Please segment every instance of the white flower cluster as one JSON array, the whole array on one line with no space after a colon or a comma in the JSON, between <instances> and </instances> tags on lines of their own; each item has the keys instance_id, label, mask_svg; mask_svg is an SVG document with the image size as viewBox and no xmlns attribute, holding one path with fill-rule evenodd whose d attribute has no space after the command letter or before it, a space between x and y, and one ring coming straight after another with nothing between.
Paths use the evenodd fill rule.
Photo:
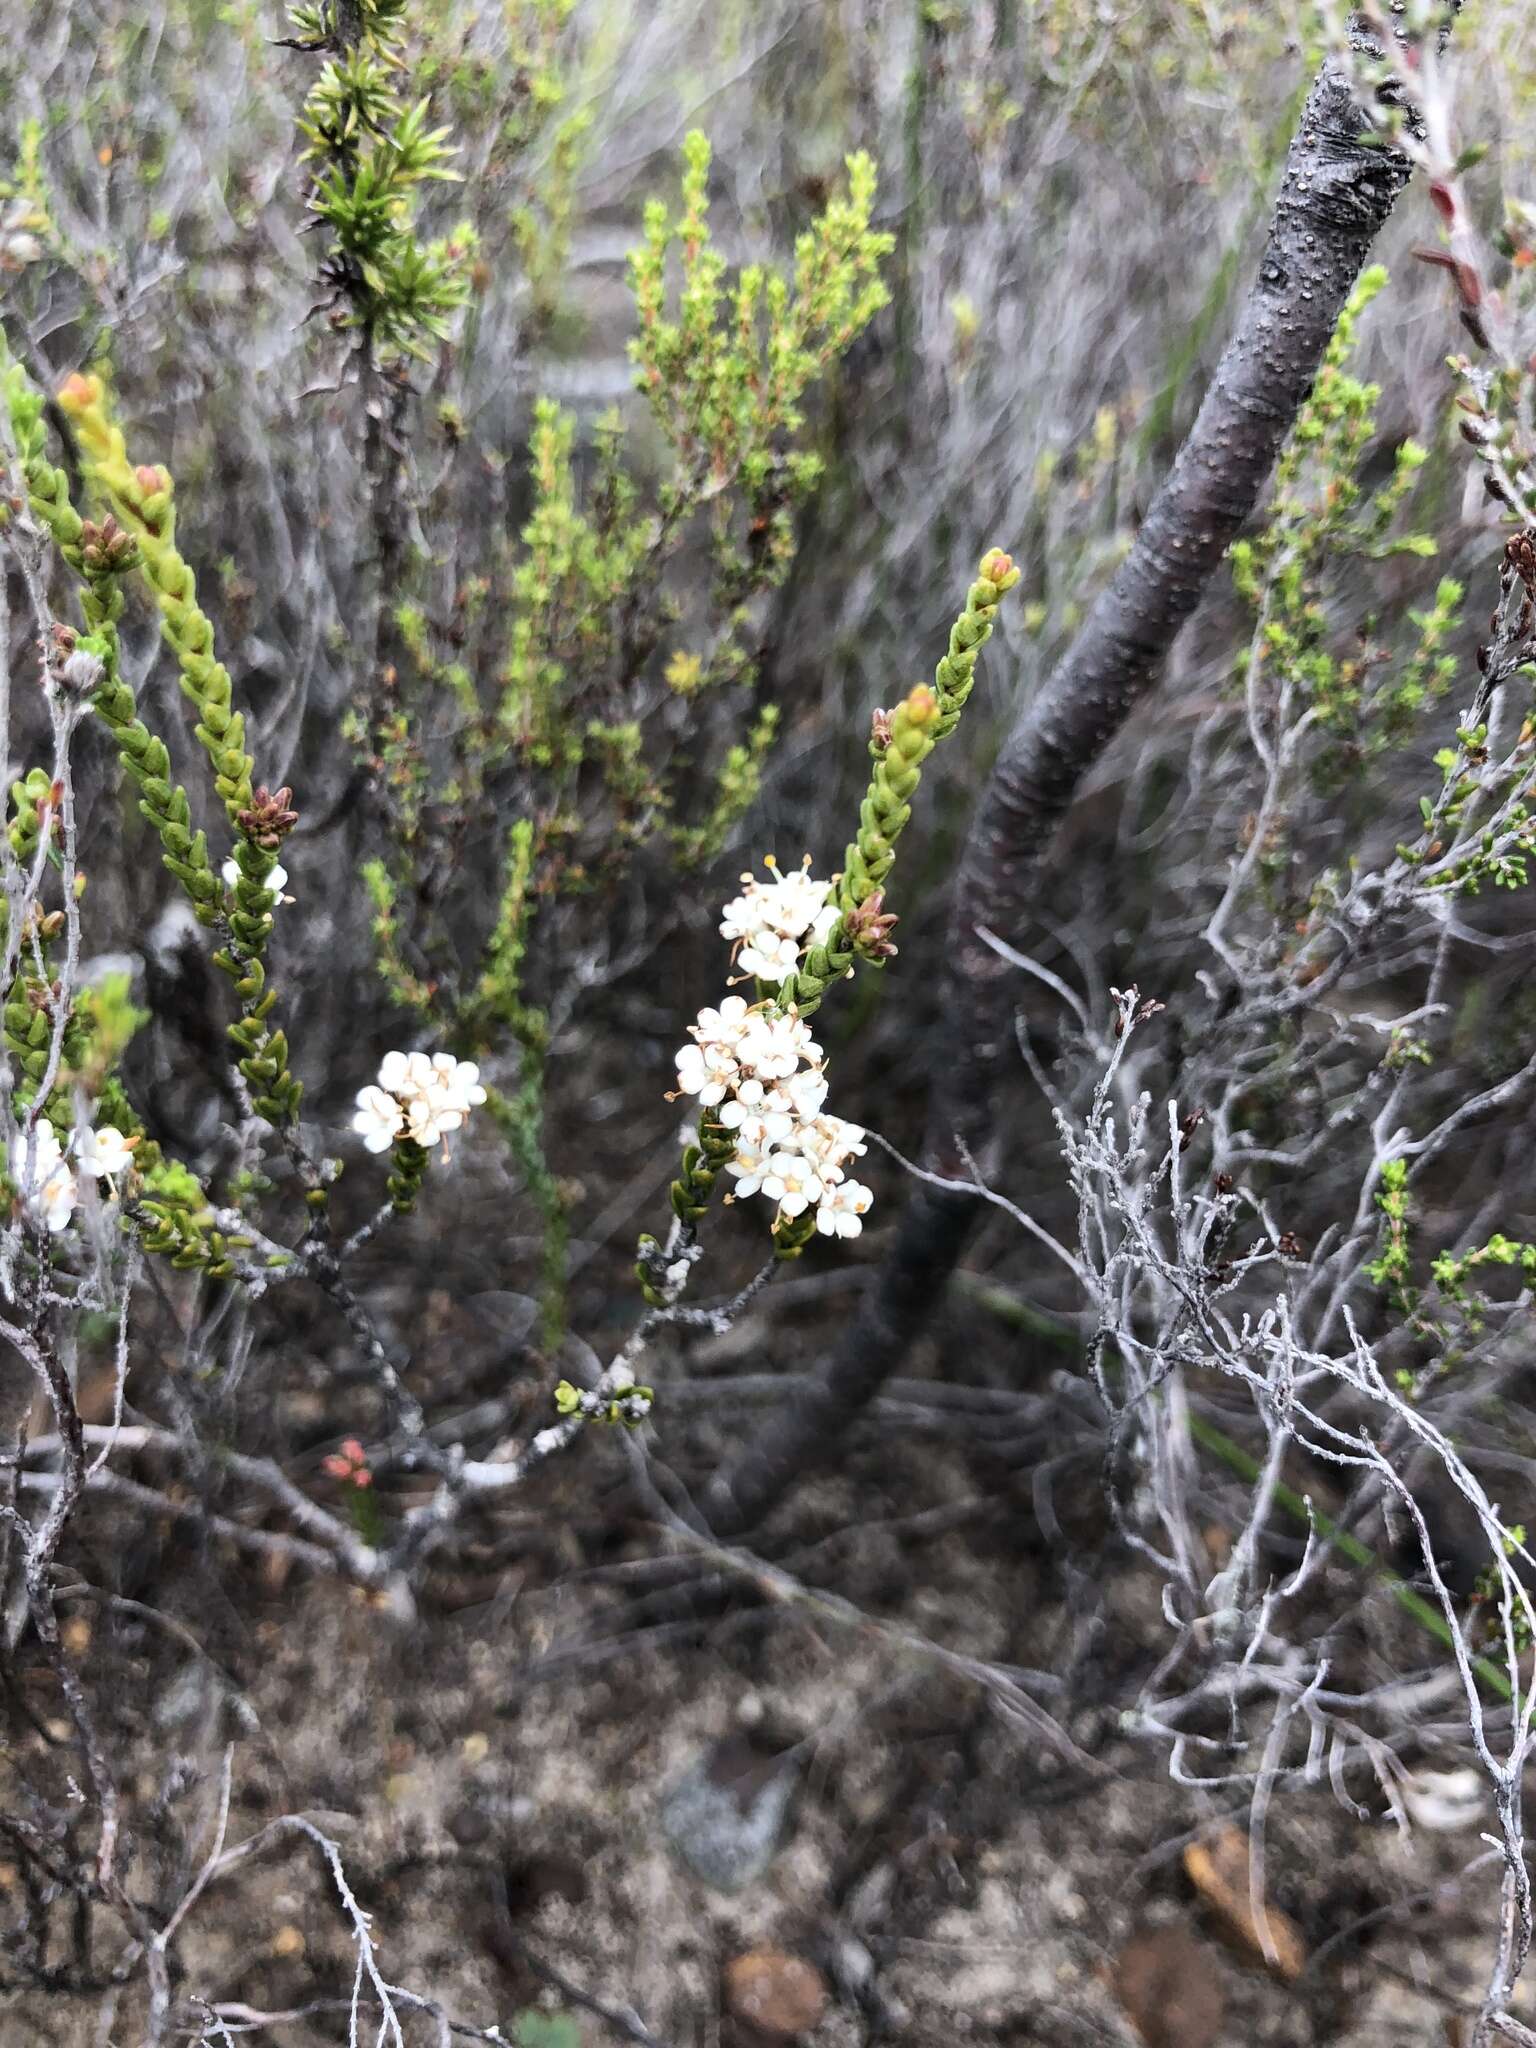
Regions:
<instances>
[{"instance_id":1,"label":"white flower cluster","mask_svg":"<svg viewBox=\"0 0 1536 2048\"><path fill-rule=\"evenodd\" d=\"M751 1007L740 997L730 996L717 1008L704 1008L689 1033L695 1042L680 1049L676 1060L679 1091L697 1097L735 1137L736 1150L727 1167L742 1198L759 1192L776 1204L781 1218L791 1221L815 1207L817 1229L824 1235L856 1237L873 1199L870 1189L845 1175L846 1162L865 1153L864 1129L825 1112L826 1087L822 1052L793 1008L778 1013L766 1005Z\"/></svg>"},{"instance_id":2,"label":"white flower cluster","mask_svg":"<svg viewBox=\"0 0 1536 2048\"><path fill-rule=\"evenodd\" d=\"M736 943L734 959L745 975L780 985L795 972L803 952L826 937L838 920L838 906L827 902L828 885L811 877L809 855L800 869L783 874L771 856L765 861L772 879L763 883L749 874L742 874L742 893L724 906L720 934Z\"/></svg>"},{"instance_id":3,"label":"white flower cluster","mask_svg":"<svg viewBox=\"0 0 1536 2048\"><path fill-rule=\"evenodd\" d=\"M443 1054L389 1052L382 1061L376 1082L359 1091L354 1125L369 1152L386 1152L398 1139L408 1138L427 1150L465 1123L471 1109L486 1102L486 1089L480 1084L478 1065Z\"/></svg>"},{"instance_id":4,"label":"white flower cluster","mask_svg":"<svg viewBox=\"0 0 1536 2048\"><path fill-rule=\"evenodd\" d=\"M79 1174L106 1182L109 1194L116 1196L115 1179L131 1165L136 1138L127 1138L114 1127L72 1130L66 1151L49 1122L40 1119L30 1137L22 1133L14 1147L15 1177L23 1201L30 1213L53 1235L67 1228L79 1199Z\"/></svg>"}]
</instances>

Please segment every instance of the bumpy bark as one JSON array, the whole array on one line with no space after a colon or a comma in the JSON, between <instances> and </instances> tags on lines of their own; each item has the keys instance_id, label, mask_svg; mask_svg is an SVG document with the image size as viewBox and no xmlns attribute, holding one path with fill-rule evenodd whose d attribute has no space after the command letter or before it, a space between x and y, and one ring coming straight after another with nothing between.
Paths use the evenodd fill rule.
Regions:
<instances>
[{"instance_id":1,"label":"bumpy bark","mask_svg":"<svg viewBox=\"0 0 1536 2048\"><path fill-rule=\"evenodd\" d=\"M1400 153L1361 143L1364 122L1343 66L1330 59L1314 83L1289 150L1263 261L1197 418L1125 561L1046 684L1021 711L980 801L957 878L948 952L947 1063L934 1087L927 1140L928 1164L946 1177L967 1177L963 1147L984 1156L998 1076L1012 1049L1017 973L979 936L981 929L1017 939L1027 927L1043 856L1082 779L1159 674L1169 649L1256 503L1370 247L1410 173ZM779 1413L714 1481L709 1506L716 1527L732 1534L755 1524L807 1464L823 1454L878 1390L933 1311L972 1226L979 1203L920 1184L912 1194L886 1265L809 1396Z\"/></svg>"}]
</instances>

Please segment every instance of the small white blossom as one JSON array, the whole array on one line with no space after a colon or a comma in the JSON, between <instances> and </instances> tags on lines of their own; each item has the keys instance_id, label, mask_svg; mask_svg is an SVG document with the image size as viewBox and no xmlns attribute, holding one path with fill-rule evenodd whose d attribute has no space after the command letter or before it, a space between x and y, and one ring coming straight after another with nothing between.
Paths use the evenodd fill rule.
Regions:
<instances>
[{"instance_id":1,"label":"small white blossom","mask_svg":"<svg viewBox=\"0 0 1536 2048\"><path fill-rule=\"evenodd\" d=\"M358 1109L353 1121L353 1128L362 1135L365 1148L371 1152L380 1153L389 1149L405 1127L405 1114L399 1101L382 1087L371 1084L360 1091L356 1098Z\"/></svg>"},{"instance_id":2,"label":"small white blossom","mask_svg":"<svg viewBox=\"0 0 1536 2048\"><path fill-rule=\"evenodd\" d=\"M432 1055L431 1065L434 1077L430 1091L443 1107L458 1111L462 1120L467 1117L471 1108L483 1105L487 1098L486 1088L479 1082L479 1068L475 1062L458 1060L446 1053Z\"/></svg>"},{"instance_id":3,"label":"small white blossom","mask_svg":"<svg viewBox=\"0 0 1536 2048\"><path fill-rule=\"evenodd\" d=\"M793 1119L780 1115L770 1117L749 1112L730 1127L733 1133L737 1156L746 1153L765 1153L783 1145L793 1150L792 1139L795 1127ZM733 1105L725 1104L722 1111L731 1109Z\"/></svg>"},{"instance_id":4,"label":"small white blossom","mask_svg":"<svg viewBox=\"0 0 1536 2048\"><path fill-rule=\"evenodd\" d=\"M36 1197L38 1208L46 1228L50 1234L58 1234L69 1226L78 1198L77 1180L67 1167L59 1166L54 1169Z\"/></svg>"},{"instance_id":5,"label":"small white blossom","mask_svg":"<svg viewBox=\"0 0 1536 2048\"><path fill-rule=\"evenodd\" d=\"M78 1130L74 1134L72 1144L78 1170L95 1178L112 1181L131 1166L135 1140L129 1139L114 1127L103 1126L93 1129Z\"/></svg>"},{"instance_id":6,"label":"small white blossom","mask_svg":"<svg viewBox=\"0 0 1536 2048\"><path fill-rule=\"evenodd\" d=\"M689 1030L696 1043L682 1048L676 1057L679 1092L697 1095L703 1107L720 1105L735 1085L741 1071L740 1048L755 1028L756 1016L741 997L727 997L717 1009L705 1007Z\"/></svg>"},{"instance_id":7,"label":"small white blossom","mask_svg":"<svg viewBox=\"0 0 1536 2048\"><path fill-rule=\"evenodd\" d=\"M776 1151L767 1160L761 1183L761 1192L779 1205L782 1216L793 1219L820 1200L823 1193L822 1184L811 1162L796 1153Z\"/></svg>"},{"instance_id":8,"label":"small white blossom","mask_svg":"<svg viewBox=\"0 0 1536 2048\"><path fill-rule=\"evenodd\" d=\"M822 939L837 917L836 907L826 904L828 885L809 875L809 859L802 868L784 875L770 856L766 863L773 879L764 882L744 873L742 893L724 904L720 934L736 943L736 962L745 974L779 984L795 972L806 937Z\"/></svg>"},{"instance_id":9,"label":"small white blossom","mask_svg":"<svg viewBox=\"0 0 1536 2048\"><path fill-rule=\"evenodd\" d=\"M797 937L803 937L812 930L826 905L829 885L811 876L808 862L799 870L777 875L767 894L772 898L770 912L777 928Z\"/></svg>"},{"instance_id":10,"label":"small white blossom","mask_svg":"<svg viewBox=\"0 0 1536 2048\"><path fill-rule=\"evenodd\" d=\"M378 1076L378 1085L403 1101L413 1095L424 1091L432 1084L432 1064L422 1052L407 1053L391 1050L382 1060Z\"/></svg>"},{"instance_id":11,"label":"small white blossom","mask_svg":"<svg viewBox=\"0 0 1536 2048\"><path fill-rule=\"evenodd\" d=\"M742 874L743 894L724 903L719 935L729 940L751 942L760 934L773 930L772 922L765 914L757 896L761 887L750 874Z\"/></svg>"},{"instance_id":12,"label":"small white blossom","mask_svg":"<svg viewBox=\"0 0 1536 2048\"><path fill-rule=\"evenodd\" d=\"M762 1190L770 1154L768 1141L764 1139L739 1141L735 1152L727 1164L727 1170L736 1181L735 1195L744 1199Z\"/></svg>"},{"instance_id":13,"label":"small white blossom","mask_svg":"<svg viewBox=\"0 0 1536 2048\"><path fill-rule=\"evenodd\" d=\"M788 1139L797 1121L796 1108L785 1087L777 1086L768 1090L754 1075L739 1080L733 1098L721 1106L717 1120L727 1129L735 1131L738 1145L757 1145Z\"/></svg>"},{"instance_id":14,"label":"small white blossom","mask_svg":"<svg viewBox=\"0 0 1536 2048\"><path fill-rule=\"evenodd\" d=\"M751 1027L753 1011L743 998L729 995L717 1008L707 1007L701 1010L695 1024L689 1027L691 1035L701 1043L714 1042L733 1048Z\"/></svg>"},{"instance_id":15,"label":"small white blossom","mask_svg":"<svg viewBox=\"0 0 1536 2048\"><path fill-rule=\"evenodd\" d=\"M771 1098L771 1106L789 1114L795 1122L810 1122L821 1114L828 1090L828 1083L820 1067L810 1067L790 1076L776 1087Z\"/></svg>"},{"instance_id":16,"label":"small white blossom","mask_svg":"<svg viewBox=\"0 0 1536 2048\"><path fill-rule=\"evenodd\" d=\"M66 1229L78 1199L77 1179L64 1160L62 1149L50 1123L39 1121L32 1134L19 1137L17 1148L21 1192L34 1217L43 1222L50 1235Z\"/></svg>"},{"instance_id":17,"label":"small white blossom","mask_svg":"<svg viewBox=\"0 0 1536 2048\"><path fill-rule=\"evenodd\" d=\"M826 1185L842 1180L844 1163L851 1158L863 1156L866 1150L863 1128L832 1115L822 1115L797 1127L796 1148L811 1164Z\"/></svg>"},{"instance_id":18,"label":"small white blossom","mask_svg":"<svg viewBox=\"0 0 1536 2048\"><path fill-rule=\"evenodd\" d=\"M739 1041L736 1056L741 1068L763 1080L784 1081L793 1076L802 1061L812 1065L820 1064L821 1048L811 1039L808 1026L793 1011L777 1013L761 1010L754 1013L752 1024Z\"/></svg>"},{"instance_id":19,"label":"small white blossom","mask_svg":"<svg viewBox=\"0 0 1536 2048\"><path fill-rule=\"evenodd\" d=\"M464 1113L450 1103L432 1093L424 1091L412 1096L404 1105L408 1137L425 1150L433 1149L464 1122Z\"/></svg>"},{"instance_id":20,"label":"small white blossom","mask_svg":"<svg viewBox=\"0 0 1536 2048\"><path fill-rule=\"evenodd\" d=\"M736 963L743 971L745 976L780 985L797 971L800 954L796 940L772 933L760 933L742 945L736 956Z\"/></svg>"},{"instance_id":21,"label":"small white blossom","mask_svg":"<svg viewBox=\"0 0 1536 2048\"><path fill-rule=\"evenodd\" d=\"M797 939L810 929L824 906L828 891L826 884L815 880L809 873L809 857L800 869L782 873L771 855L765 861L772 879L764 883L748 873L741 875L742 894L724 905L721 932L727 938L749 938L761 931L772 931Z\"/></svg>"},{"instance_id":22,"label":"small white blossom","mask_svg":"<svg viewBox=\"0 0 1536 2048\"><path fill-rule=\"evenodd\" d=\"M717 1041L702 1045L691 1045L681 1048L676 1057L678 1092L698 1096L702 1106L710 1107L721 1104L739 1072L738 1064L729 1048Z\"/></svg>"},{"instance_id":23,"label":"small white blossom","mask_svg":"<svg viewBox=\"0 0 1536 2048\"><path fill-rule=\"evenodd\" d=\"M824 1235L853 1238L862 1232L862 1219L874 1202L872 1192L861 1183L851 1180L842 1180L825 1189L817 1208L817 1231Z\"/></svg>"}]
</instances>

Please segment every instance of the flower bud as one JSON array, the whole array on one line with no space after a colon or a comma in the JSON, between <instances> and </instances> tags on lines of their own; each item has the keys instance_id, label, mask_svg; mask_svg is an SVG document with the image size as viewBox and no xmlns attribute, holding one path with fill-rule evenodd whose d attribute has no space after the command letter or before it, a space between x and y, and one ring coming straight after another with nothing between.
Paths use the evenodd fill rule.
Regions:
<instances>
[{"instance_id":1,"label":"flower bud","mask_svg":"<svg viewBox=\"0 0 1536 2048\"><path fill-rule=\"evenodd\" d=\"M131 568L137 558L137 546L132 536L123 529L110 513L99 525L89 519L82 522L81 535L82 562L87 571L97 574L120 574Z\"/></svg>"},{"instance_id":2,"label":"flower bud","mask_svg":"<svg viewBox=\"0 0 1536 2048\"><path fill-rule=\"evenodd\" d=\"M937 696L931 687L925 684L919 684L910 692L901 707L905 725L922 729L934 723L940 714Z\"/></svg>"},{"instance_id":3,"label":"flower bud","mask_svg":"<svg viewBox=\"0 0 1536 2048\"><path fill-rule=\"evenodd\" d=\"M893 957L897 951L889 936L898 921L896 914L883 912L884 890L877 889L846 916L847 939L867 958Z\"/></svg>"},{"instance_id":4,"label":"flower bud","mask_svg":"<svg viewBox=\"0 0 1536 2048\"><path fill-rule=\"evenodd\" d=\"M81 413L99 406L105 392L101 377L77 372L66 378L58 393L59 405L70 417L78 417Z\"/></svg>"},{"instance_id":5,"label":"flower bud","mask_svg":"<svg viewBox=\"0 0 1536 2048\"><path fill-rule=\"evenodd\" d=\"M236 823L255 844L268 851L277 852L286 836L298 824L298 812L291 807L293 790L285 785L273 793L263 786L253 790L251 804L237 813Z\"/></svg>"},{"instance_id":6,"label":"flower bud","mask_svg":"<svg viewBox=\"0 0 1536 2048\"><path fill-rule=\"evenodd\" d=\"M1000 593L1011 589L1020 580L1021 572L1007 553L1000 549L994 548L983 557L979 572L982 578L992 583Z\"/></svg>"},{"instance_id":7,"label":"flower bud","mask_svg":"<svg viewBox=\"0 0 1536 2048\"><path fill-rule=\"evenodd\" d=\"M1536 592L1536 534L1530 529L1525 529L1509 538L1505 550L1506 562L1516 573L1529 592Z\"/></svg>"}]
</instances>

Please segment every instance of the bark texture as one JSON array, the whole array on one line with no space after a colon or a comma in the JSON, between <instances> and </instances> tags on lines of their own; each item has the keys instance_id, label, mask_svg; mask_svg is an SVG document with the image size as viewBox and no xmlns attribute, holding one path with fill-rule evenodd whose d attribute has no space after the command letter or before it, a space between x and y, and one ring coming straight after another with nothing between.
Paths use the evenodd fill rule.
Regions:
<instances>
[{"instance_id":1,"label":"bark texture","mask_svg":"<svg viewBox=\"0 0 1536 2048\"><path fill-rule=\"evenodd\" d=\"M1316 374L1336 320L1410 171L1400 153L1360 141L1365 124L1343 65L1330 58L1312 86L1289 150L1262 261L1200 412L1128 555L1048 681L1019 714L981 798L957 875L948 950L946 1016L957 1020L930 1102L926 1163L945 1177L967 1177L962 1147L985 1157L998 1080L1012 1052L1017 973L978 934L983 928L1015 942L1027 929L1043 856L1083 777L1157 678L1174 639L1257 503L1273 463ZM756 1523L804 1469L825 1454L880 1387L933 1313L974 1222L979 1202L917 1184L889 1255L811 1395L777 1413L712 1484L707 1507L717 1531L735 1535Z\"/></svg>"}]
</instances>

